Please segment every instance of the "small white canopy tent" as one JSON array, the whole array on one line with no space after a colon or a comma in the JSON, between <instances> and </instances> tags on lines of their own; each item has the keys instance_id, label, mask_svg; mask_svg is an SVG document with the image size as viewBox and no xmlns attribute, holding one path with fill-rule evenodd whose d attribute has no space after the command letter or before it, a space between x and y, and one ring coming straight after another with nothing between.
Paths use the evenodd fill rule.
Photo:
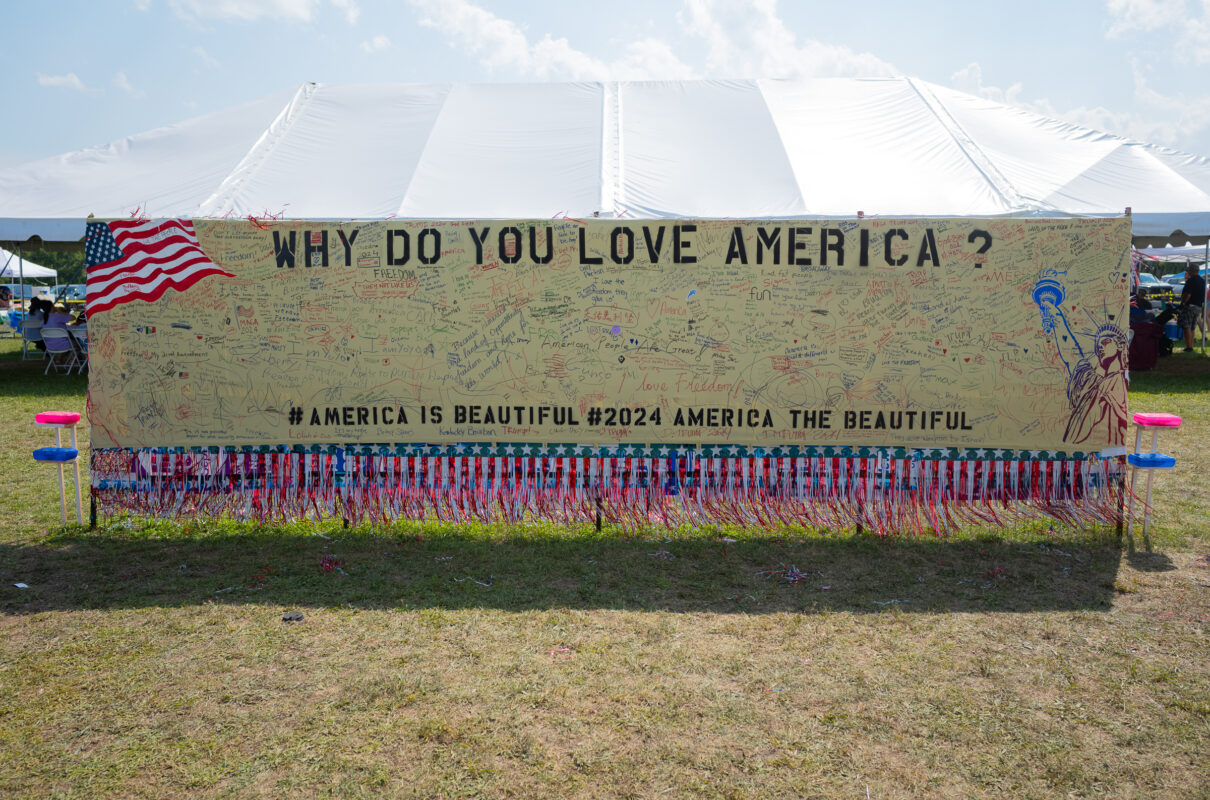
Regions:
<instances>
[{"instance_id":1,"label":"small white canopy tent","mask_svg":"<svg viewBox=\"0 0 1210 800\"><path fill-rule=\"evenodd\" d=\"M1191 261L1196 262L1206 261L1208 254L1208 246L1176 246L1178 247L1140 248L1138 251L1143 257L1157 261L1186 263Z\"/></svg>"},{"instance_id":2,"label":"small white canopy tent","mask_svg":"<svg viewBox=\"0 0 1210 800\"><path fill-rule=\"evenodd\" d=\"M1118 215L1131 206L1136 243L1203 241L1210 235L1210 160L1064 123L919 80L893 78L474 85L330 85L309 83L234 107L101 146L0 171L0 242L82 240L86 216L352 218L549 218L554 216L764 218L876 215L945 216L1015 216Z\"/></svg>"},{"instance_id":3,"label":"small white canopy tent","mask_svg":"<svg viewBox=\"0 0 1210 800\"><path fill-rule=\"evenodd\" d=\"M34 263L22 258L17 254L1 248L0 250L0 282L10 282L23 279L44 279L48 278L57 282L57 271Z\"/></svg>"}]
</instances>

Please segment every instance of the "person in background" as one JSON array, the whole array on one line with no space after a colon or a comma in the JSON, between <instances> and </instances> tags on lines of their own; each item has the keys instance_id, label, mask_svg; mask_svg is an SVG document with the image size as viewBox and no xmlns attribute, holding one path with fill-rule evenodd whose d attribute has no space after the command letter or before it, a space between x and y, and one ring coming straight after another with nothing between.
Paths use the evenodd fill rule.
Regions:
<instances>
[{"instance_id":1,"label":"person in background","mask_svg":"<svg viewBox=\"0 0 1210 800\"><path fill-rule=\"evenodd\" d=\"M54 304L37 296L30 301L30 306L31 318L36 319L40 319L44 325L48 321L50 313Z\"/></svg>"},{"instance_id":2,"label":"person in background","mask_svg":"<svg viewBox=\"0 0 1210 800\"><path fill-rule=\"evenodd\" d=\"M1183 330L1186 344L1184 352L1193 352L1194 332L1203 313L1207 291L1205 279L1198 274L1198 268L1191 263L1186 269L1186 282L1182 293L1178 321Z\"/></svg>"},{"instance_id":3,"label":"person in background","mask_svg":"<svg viewBox=\"0 0 1210 800\"><path fill-rule=\"evenodd\" d=\"M1147 298L1144 290L1140 287L1131 301L1129 312L1131 321L1151 321L1151 317L1148 312L1153 308L1152 302Z\"/></svg>"},{"instance_id":4,"label":"person in background","mask_svg":"<svg viewBox=\"0 0 1210 800\"><path fill-rule=\"evenodd\" d=\"M56 328L66 330L68 324L72 321L71 316L64 305L53 305L48 302L49 310L46 316L46 320L43 326L45 328Z\"/></svg>"}]
</instances>

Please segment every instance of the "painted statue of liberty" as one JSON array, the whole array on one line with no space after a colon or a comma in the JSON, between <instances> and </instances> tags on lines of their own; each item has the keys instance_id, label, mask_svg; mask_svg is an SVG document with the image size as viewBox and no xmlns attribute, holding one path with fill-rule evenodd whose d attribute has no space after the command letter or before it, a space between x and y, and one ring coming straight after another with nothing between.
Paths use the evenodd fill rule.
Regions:
<instances>
[{"instance_id":1,"label":"painted statue of liberty","mask_svg":"<svg viewBox=\"0 0 1210 800\"><path fill-rule=\"evenodd\" d=\"M1067 397L1072 410L1062 439L1076 445L1090 440L1099 446L1125 445L1127 425L1127 338L1121 328L1107 322L1098 326L1094 333L1076 332L1071 326L1062 308L1066 293L1060 279L1066 273L1047 269L1034 285L1033 298L1041 312L1042 330L1053 336L1058 353L1068 372Z\"/></svg>"}]
</instances>

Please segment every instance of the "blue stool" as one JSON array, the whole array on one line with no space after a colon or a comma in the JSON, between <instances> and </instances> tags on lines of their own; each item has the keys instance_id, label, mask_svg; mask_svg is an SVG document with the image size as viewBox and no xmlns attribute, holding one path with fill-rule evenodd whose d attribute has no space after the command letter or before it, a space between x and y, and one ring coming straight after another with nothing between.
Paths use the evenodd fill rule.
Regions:
<instances>
[{"instance_id":1,"label":"blue stool","mask_svg":"<svg viewBox=\"0 0 1210 800\"><path fill-rule=\"evenodd\" d=\"M33 457L37 462L52 463L58 465L62 521L65 526L67 524L64 474L63 469L65 464L73 464L75 468L75 488L78 522L82 523L82 501L80 487L79 462L79 452L76 446L76 436L75 427L82 417L76 412L45 412L36 415L35 421L38 426L55 428L55 446L41 448L33 450ZM65 427L71 431L71 447L62 447L61 433Z\"/></svg>"}]
</instances>

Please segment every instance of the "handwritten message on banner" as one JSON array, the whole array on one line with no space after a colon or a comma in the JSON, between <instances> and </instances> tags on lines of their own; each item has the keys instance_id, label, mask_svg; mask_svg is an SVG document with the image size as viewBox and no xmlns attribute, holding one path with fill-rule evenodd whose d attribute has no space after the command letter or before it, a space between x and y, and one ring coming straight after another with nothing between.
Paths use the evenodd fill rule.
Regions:
<instances>
[{"instance_id":1,"label":"handwritten message on banner","mask_svg":"<svg viewBox=\"0 0 1210 800\"><path fill-rule=\"evenodd\" d=\"M855 220L599 220L314 222L194 220L197 254L163 281L129 259L156 240L171 241L170 221L146 223L147 242L133 243L115 220L112 246L90 259L90 312L92 444L98 447L421 442L528 442L971 447L1092 451L1125 442L1129 219L872 219ZM102 306L92 275L108 275Z\"/></svg>"}]
</instances>

